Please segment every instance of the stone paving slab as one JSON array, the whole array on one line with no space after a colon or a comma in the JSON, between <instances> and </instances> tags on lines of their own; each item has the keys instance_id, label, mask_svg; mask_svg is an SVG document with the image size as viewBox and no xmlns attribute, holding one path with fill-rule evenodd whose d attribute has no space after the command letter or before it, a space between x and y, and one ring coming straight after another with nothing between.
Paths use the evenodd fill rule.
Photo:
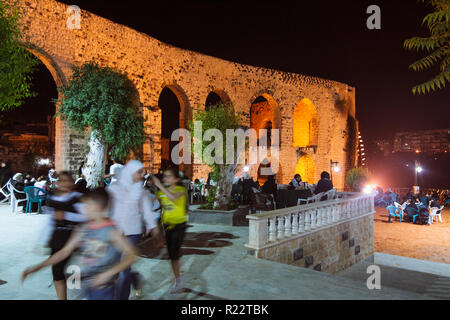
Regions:
<instances>
[{"instance_id":1,"label":"stone paving slab","mask_svg":"<svg viewBox=\"0 0 450 320\"><path fill-rule=\"evenodd\" d=\"M169 293L173 277L166 254L160 254L143 249L143 257L132 267L141 273L147 281L143 291L143 299L161 300L176 299L236 299L251 300L256 299L267 300L286 299L290 300L315 299L426 299L434 297L422 293L384 286L381 290L369 290L360 280L327 274L316 271L264 260L259 260L247 254L247 249L243 246L248 240L248 227L239 227L197 224L187 230L186 240L183 247L182 269L185 286L185 292L173 295ZM50 267L32 276L21 286L19 282L20 274L25 267L39 262L47 257L32 250L45 217L41 215L10 214L6 205L0 205L0 280L8 282L0 286L0 299L56 299L54 288L47 286L52 282ZM80 293L76 290L69 290L69 299L76 299Z\"/></svg>"}]
</instances>

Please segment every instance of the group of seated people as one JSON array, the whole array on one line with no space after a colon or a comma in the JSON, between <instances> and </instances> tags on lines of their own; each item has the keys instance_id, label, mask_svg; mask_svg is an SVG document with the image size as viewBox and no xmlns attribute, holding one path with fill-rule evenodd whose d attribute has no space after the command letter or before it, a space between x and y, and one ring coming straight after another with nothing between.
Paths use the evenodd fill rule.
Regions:
<instances>
[{"instance_id":1,"label":"group of seated people","mask_svg":"<svg viewBox=\"0 0 450 320\"><path fill-rule=\"evenodd\" d=\"M42 175L37 178L34 177L30 174L17 172L11 177L7 179L5 185L1 188L6 189L8 188L7 184L9 183L13 188L14 196L17 199L25 199L26 195L24 192L26 187L33 187L41 189L43 191L42 194L45 194L53 188L55 187L55 183L58 179L55 169L51 169L46 177ZM27 204L23 201L20 205L23 207ZM5 195L6 194L2 193L1 195L4 199Z\"/></svg>"},{"instance_id":2,"label":"group of seated people","mask_svg":"<svg viewBox=\"0 0 450 320\"><path fill-rule=\"evenodd\" d=\"M441 209L441 203L437 194L429 193L425 194L421 193L417 195L413 195L410 191L404 198L403 204L400 207L398 201L398 195L395 200L392 200L388 203L387 208L390 206L396 207L397 211L396 210L397 214L402 213L402 218L406 221L422 224L431 224L430 213L433 208ZM389 222L391 222L391 215L389 215Z\"/></svg>"},{"instance_id":3,"label":"group of seated people","mask_svg":"<svg viewBox=\"0 0 450 320\"><path fill-rule=\"evenodd\" d=\"M251 177L249 173L245 172L241 177L235 177L232 186L231 195L231 199L242 204L250 204L252 193L262 193L271 196L273 201L277 201L279 190L283 187L278 184L275 175L271 175L267 176L267 180L261 185ZM334 188L328 172L322 172L321 178L316 184L312 184L302 181L300 174L295 174L294 178L290 181L289 185L285 186L289 190L306 190L310 196L331 190ZM209 177L205 183L205 179L195 179L191 186L194 193L194 201L203 202L207 198L209 188L217 184Z\"/></svg>"}]
</instances>

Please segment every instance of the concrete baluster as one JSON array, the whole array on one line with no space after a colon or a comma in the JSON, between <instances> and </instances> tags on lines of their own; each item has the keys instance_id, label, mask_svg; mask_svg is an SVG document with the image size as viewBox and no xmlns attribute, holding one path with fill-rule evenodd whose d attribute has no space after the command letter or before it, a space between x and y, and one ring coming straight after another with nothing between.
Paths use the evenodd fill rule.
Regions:
<instances>
[{"instance_id":1,"label":"concrete baluster","mask_svg":"<svg viewBox=\"0 0 450 320\"><path fill-rule=\"evenodd\" d=\"M304 230L307 231L311 230L311 210L309 210L305 212L305 223Z\"/></svg>"},{"instance_id":2,"label":"concrete baluster","mask_svg":"<svg viewBox=\"0 0 450 320\"><path fill-rule=\"evenodd\" d=\"M298 232L301 233L305 231L305 213L306 215L305 211L303 211L299 213L299 219Z\"/></svg>"},{"instance_id":3,"label":"concrete baluster","mask_svg":"<svg viewBox=\"0 0 450 320\"><path fill-rule=\"evenodd\" d=\"M311 218L310 228L312 229L316 228L317 214L316 210L315 209L311 209L313 210L310 210L310 220Z\"/></svg>"},{"instance_id":4,"label":"concrete baluster","mask_svg":"<svg viewBox=\"0 0 450 320\"><path fill-rule=\"evenodd\" d=\"M276 241L276 218L274 217L275 218L270 218L269 221L270 225L269 226L269 241L271 242Z\"/></svg>"},{"instance_id":5,"label":"concrete baluster","mask_svg":"<svg viewBox=\"0 0 450 320\"><path fill-rule=\"evenodd\" d=\"M278 219L278 226L277 231L278 231L277 235L277 239L282 239L284 236L284 231L285 233L284 226L284 218L283 216L279 216Z\"/></svg>"},{"instance_id":6,"label":"concrete baluster","mask_svg":"<svg viewBox=\"0 0 450 320\"><path fill-rule=\"evenodd\" d=\"M298 220L299 216L299 214L300 213L296 212L292 214L292 234L294 235L298 234L299 230Z\"/></svg>"},{"instance_id":7,"label":"concrete baluster","mask_svg":"<svg viewBox=\"0 0 450 320\"><path fill-rule=\"evenodd\" d=\"M289 214L284 217L285 219L285 237L287 237L291 236L292 232L291 227L292 229L291 222L291 214Z\"/></svg>"}]
</instances>

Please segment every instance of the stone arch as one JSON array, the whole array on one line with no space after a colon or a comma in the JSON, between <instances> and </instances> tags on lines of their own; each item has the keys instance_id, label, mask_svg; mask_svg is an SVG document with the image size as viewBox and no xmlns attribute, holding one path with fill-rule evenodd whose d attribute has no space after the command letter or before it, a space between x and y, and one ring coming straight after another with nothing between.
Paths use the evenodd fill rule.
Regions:
<instances>
[{"instance_id":1,"label":"stone arch","mask_svg":"<svg viewBox=\"0 0 450 320\"><path fill-rule=\"evenodd\" d=\"M300 101L297 105L294 110L293 117L293 146L302 148L310 146L318 146L318 120L319 122L317 110L311 100L305 98Z\"/></svg>"},{"instance_id":2,"label":"stone arch","mask_svg":"<svg viewBox=\"0 0 450 320\"><path fill-rule=\"evenodd\" d=\"M224 90L217 89L210 91L208 95L205 102L205 110L209 110L210 106L221 102L222 103L233 108L233 106L231 100L228 95Z\"/></svg>"},{"instance_id":3,"label":"stone arch","mask_svg":"<svg viewBox=\"0 0 450 320\"><path fill-rule=\"evenodd\" d=\"M55 117L53 130L54 138L54 157L55 169L58 171L67 170L71 168L70 159L66 156L69 151L66 142L66 136L70 132L70 128L68 128L63 120L59 117ZM67 84L67 79L65 74L50 54L37 46L30 43L22 43L21 45L43 63L52 76L57 87ZM60 94L58 90L58 98L60 98ZM58 108L58 105L56 105L56 112Z\"/></svg>"},{"instance_id":4,"label":"stone arch","mask_svg":"<svg viewBox=\"0 0 450 320\"><path fill-rule=\"evenodd\" d=\"M57 86L59 87L66 84L67 80L66 76L50 54L49 54L42 49L34 45L27 43L22 43L22 46L36 57L45 65L52 75Z\"/></svg>"},{"instance_id":5,"label":"stone arch","mask_svg":"<svg viewBox=\"0 0 450 320\"><path fill-rule=\"evenodd\" d=\"M158 96L158 105L161 110L161 166L165 167L174 165L173 164L170 159L172 148L179 142L171 142L170 137L172 131L178 128L182 128L187 129L189 121L192 119L192 113L186 93L179 85L171 83L173 84L163 84L160 92ZM169 95L173 95L178 103L178 109L170 110L166 110L165 106L160 104L162 103L161 98L165 95ZM183 171L187 176L192 177L192 160L190 164L183 163L179 165L179 169ZM169 129L170 132L165 132L165 127L167 119L173 119L173 117L178 117L178 124L173 124L173 127Z\"/></svg>"},{"instance_id":6,"label":"stone arch","mask_svg":"<svg viewBox=\"0 0 450 320\"><path fill-rule=\"evenodd\" d=\"M272 109L273 114L272 115L272 121L273 129L281 129L281 114L278 102L273 98L273 94L272 92L267 90L268 91L263 91L254 95L250 100L250 119L251 117L251 110L253 105L257 99L261 97L262 98L266 100L268 104ZM251 118L250 121L251 123Z\"/></svg>"},{"instance_id":7,"label":"stone arch","mask_svg":"<svg viewBox=\"0 0 450 320\"><path fill-rule=\"evenodd\" d=\"M251 101L250 114L250 128L256 129L258 139L260 138L259 133L259 129L268 129L268 135L272 135L270 130L276 129L280 129L281 125L281 121L280 110L278 104L275 100L269 93L263 93L257 96ZM269 137L268 141L270 147L270 139Z\"/></svg>"},{"instance_id":8,"label":"stone arch","mask_svg":"<svg viewBox=\"0 0 450 320\"><path fill-rule=\"evenodd\" d=\"M311 184L315 183L315 176L316 166L314 161L311 156L305 154L300 157L300 158L297 163L295 170L295 174L300 174L302 180Z\"/></svg>"}]
</instances>

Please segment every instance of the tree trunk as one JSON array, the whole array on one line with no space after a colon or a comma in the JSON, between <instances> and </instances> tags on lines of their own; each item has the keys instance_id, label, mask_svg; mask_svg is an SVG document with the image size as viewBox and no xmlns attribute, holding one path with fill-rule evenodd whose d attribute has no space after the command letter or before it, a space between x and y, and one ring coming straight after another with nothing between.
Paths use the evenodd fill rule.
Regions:
<instances>
[{"instance_id":1,"label":"tree trunk","mask_svg":"<svg viewBox=\"0 0 450 320\"><path fill-rule=\"evenodd\" d=\"M217 183L216 196L215 195L214 208L221 210L226 210L229 203L233 180L236 172L237 164L226 165L220 165L220 179Z\"/></svg>"},{"instance_id":2,"label":"tree trunk","mask_svg":"<svg viewBox=\"0 0 450 320\"><path fill-rule=\"evenodd\" d=\"M89 152L87 156L86 162L83 168L82 167L82 172L86 180L87 184L87 188L92 189L97 188L104 185L103 183L105 172L106 155L107 149L104 143L100 140L94 137L94 132L91 132L89 143Z\"/></svg>"}]
</instances>

